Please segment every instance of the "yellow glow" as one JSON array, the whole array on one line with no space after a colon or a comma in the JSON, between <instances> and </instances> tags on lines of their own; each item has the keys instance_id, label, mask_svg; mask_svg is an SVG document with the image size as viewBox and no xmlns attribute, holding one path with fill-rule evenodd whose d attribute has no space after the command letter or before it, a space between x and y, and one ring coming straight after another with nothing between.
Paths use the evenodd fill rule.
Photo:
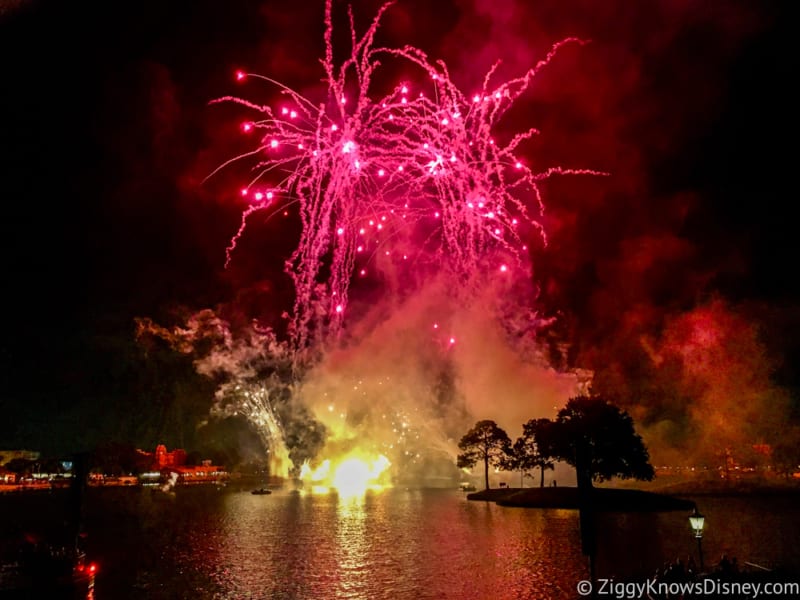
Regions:
<instances>
[{"instance_id":1,"label":"yellow glow","mask_svg":"<svg viewBox=\"0 0 800 600\"><path fill-rule=\"evenodd\" d=\"M384 481L387 470L391 463L383 454L372 458L366 458L362 452L348 454L333 462L327 459L314 469L307 461L301 468L300 479L311 484L313 493L327 492L329 488L335 488L340 495L351 496L362 494L368 489L381 489L386 486Z\"/></svg>"},{"instance_id":2,"label":"yellow glow","mask_svg":"<svg viewBox=\"0 0 800 600\"><path fill-rule=\"evenodd\" d=\"M356 458L352 458L345 461L338 466L333 477L333 486L341 493L348 495L356 495L364 492L367 488L370 478L370 469L368 464L361 460Z\"/></svg>"}]
</instances>

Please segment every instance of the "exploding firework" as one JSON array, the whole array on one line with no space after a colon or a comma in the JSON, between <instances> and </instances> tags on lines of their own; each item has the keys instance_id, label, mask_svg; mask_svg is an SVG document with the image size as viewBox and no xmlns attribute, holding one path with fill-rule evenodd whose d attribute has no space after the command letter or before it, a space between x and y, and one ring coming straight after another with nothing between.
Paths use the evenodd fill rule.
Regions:
<instances>
[{"instance_id":1,"label":"exploding firework","mask_svg":"<svg viewBox=\"0 0 800 600\"><path fill-rule=\"evenodd\" d=\"M323 389L300 379L314 373L314 359L332 349L347 315L351 287L360 280L390 273L411 291L436 279L449 296L461 295L486 306L488 275L510 282L505 288L520 303L527 303L532 295L513 292L530 285L529 239L547 240L539 221L544 209L538 186L542 180L558 174L600 174L591 170L554 167L535 169L522 158L523 144L538 133L534 127L507 134L499 133L499 122L565 44L582 43L572 37L555 44L540 62L517 78L495 83L496 66L487 73L479 90L466 94L455 85L444 62L431 60L415 47L386 48L374 45L381 18L391 3L384 5L361 37L356 31L350 12L350 54L340 63L334 60L332 0L325 1L325 55L322 61L328 91L314 100L269 77L237 71L238 82L264 82L279 92L280 102L268 106L230 95L214 101L243 105L253 115L241 124L242 134L257 138L253 148L218 167L246 160L254 172L240 193L249 202L226 253L229 263L253 213L284 214L297 210L301 227L298 243L285 265L296 289L287 344L269 343L293 363L292 382L271 373L268 382L250 378L244 388L236 378L217 397L227 408L250 418L279 462L288 464L287 438L273 403L286 391L310 408L327 433L324 460L303 462L300 477L315 485L361 487L384 482L390 466L408 472L418 465L430 465L444 449L443 413L452 410L434 399L437 410L404 411L402 406L419 404L411 389L433 399L437 395L410 382L387 391L377 373L362 385L362 373L355 373L351 391L327 384L334 402ZM457 343L449 314L424 326L448 349ZM416 76L385 88L380 73L381 61L399 63ZM339 410L338 403L361 406L361 410ZM531 314L529 305L519 314Z\"/></svg>"},{"instance_id":2,"label":"exploding firework","mask_svg":"<svg viewBox=\"0 0 800 600\"><path fill-rule=\"evenodd\" d=\"M538 133L534 127L521 131L502 144L493 133L501 118L564 44L581 42L573 37L560 42L535 66L518 78L498 84L493 83L494 68L485 76L481 90L465 95L452 81L444 61L430 61L424 52L414 47L390 48L373 46L381 17L390 4L383 5L364 35L358 38L350 13L351 55L339 65L334 62L332 0L325 2L325 69L328 95L317 103L269 77L241 72L236 73L238 81L259 80L278 87L284 99L276 106L262 105L230 95L217 100L239 103L256 114L240 126L245 134L258 136L258 146L219 167L244 159L254 160L254 176L240 192L251 202L227 251L228 261L246 227L248 217L259 210L282 211L296 205L302 225L302 235L285 268L294 281L296 295L290 330L298 353L338 332L347 310L351 283L377 269L378 260L408 272L407 280L430 268L449 272L463 289L489 272L511 277L512 266L527 265L528 255L525 239L533 232L545 239L538 219L543 209L538 182L556 174L597 174L591 170L551 167L539 172L529 167L518 153L522 143ZM400 83L383 96L373 92L380 59L404 61L424 76L425 84Z\"/></svg>"}]
</instances>

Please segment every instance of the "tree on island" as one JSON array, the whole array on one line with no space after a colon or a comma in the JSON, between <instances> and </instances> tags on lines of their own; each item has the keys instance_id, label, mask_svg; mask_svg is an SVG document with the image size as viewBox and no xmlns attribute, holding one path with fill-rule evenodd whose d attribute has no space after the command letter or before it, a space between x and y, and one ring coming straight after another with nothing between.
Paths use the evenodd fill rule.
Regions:
<instances>
[{"instance_id":1,"label":"tree on island","mask_svg":"<svg viewBox=\"0 0 800 600\"><path fill-rule=\"evenodd\" d=\"M569 400L566 406L559 411L553 426L549 449L553 456L575 467L579 487L592 488L592 481L600 482L616 477L624 479L652 480L655 472L649 461L649 454L640 436L635 432L633 420L627 412L598 396L577 396Z\"/></svg>"},{"instance_id":2,"label":"tree on island","mask_svg":"<svg viewBox=\"0 0 800 600\"><path fill-rule=\"evenodd\" d=\"M507 459L511 452L511 442L506 432L491 420L480 420L459 440L458 447L462 451L457 457L457 468L472 468L480 461L484 463L485 489L489 489L489 479L488 474L490 465L499 468L504 468L507 464Z\"/></svg>"},{"instance_id":3,"label":"tree on island","mask_svg":"<svg viewBox=\"0 0 800 600\"><path fill-rule=\"evenodd\" d=\"M532 419L523 425L523 435L514 442L509 463L510 470L520 470L524 475L537 468L541 469L540 487L544 487L544 473L546 469L554 469L553 455L551 450L554 422L545 418L539 419Z\"/></svg>"}]
</instances>

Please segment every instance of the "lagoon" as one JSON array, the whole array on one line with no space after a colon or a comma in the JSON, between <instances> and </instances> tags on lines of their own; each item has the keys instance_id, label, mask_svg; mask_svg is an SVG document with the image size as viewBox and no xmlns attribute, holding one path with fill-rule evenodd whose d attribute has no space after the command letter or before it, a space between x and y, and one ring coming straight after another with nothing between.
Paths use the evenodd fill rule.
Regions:
<instances>
[{"instance_id":1,"label":"lagoon","mask_svg":"<svg viewBox=\"0 0 800 600\"><path fill-rule=\"evenodd\" d=\"M577 582L589 577L588 562L581 554L577 512L569 510L512 508L467 500L463 491L444 489L389 489L348 498L276 489L269 495L252 495L249 489L207 487L176 488L173 495L150 488L89 489L85 501L86 549L100 567L95 590L95 599L380 599L536 598L546 600L575 599ZM800 510L795 495L693 497L706 517L706 534L702 542L707 566L724 554L767 567L783 566L800 573ZM697 546L683 512L604 514L599 519L598 576L620 580L648 577L666 561L697 554ZM50 505L62 504L64 495L38 492L0 496L3 520L15 517L34 521Z\"/></svg>"}]
</instances>

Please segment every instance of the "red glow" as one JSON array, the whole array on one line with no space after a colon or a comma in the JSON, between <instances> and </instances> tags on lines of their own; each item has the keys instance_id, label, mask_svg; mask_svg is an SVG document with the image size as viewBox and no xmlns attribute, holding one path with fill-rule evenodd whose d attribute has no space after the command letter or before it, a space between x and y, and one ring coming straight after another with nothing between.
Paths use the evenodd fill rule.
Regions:
<instances>
[{"instance_id":1,"label":"red glow","mask_svg":"<svg viewBox=\"0 0 800 600\"><path fill-rule=\"evenodd\" d=\"M237 70L235 73L235 77L236 81L242 81L246 78L246 74L241 70Z\"/></svg>"},{"instance_id":2,"label":"red glow","mask_svg":"<svg viewBox=\"0 0 800 600\"><path fill-rule=\"evenodd\" d=\"M260 155L257 176L287 173L275 193L296 207L302 229L290 274L298 294L292 319L299 347L311 341L304 325L320 299L338 294L341 304L332 306L336 313L344 313L351 275L366 273L369 262L355 266L351 260L353 251L368 254L367 262L378 256L396 257L415 265L430 248L461 276L470 275L490 264L504 272L509 268L490 259L494 250L519 256L522 237L515 226L529 224L541 231L535 216L543 211L537 184L554 174L597 174L593 171L552 168L540 173L532 172L515 154L537 131L529 127L496 142L491 136L499 118L525 92L562 45L579 41L570 37L554 45L544 59L509 83L495 83L490 72L474 96L466 96L452 83L442 65L429 63L424 54L411 47L386 50L394 56L423 69L435 83L432 89L410 94L409 82L399 84L386 96L376 99L370 83L373 70L379 66L372 44L380 14L363 38L356 39L345 65L363 65L354 95L345 99L343 92L351 87L332 47L333 20L328 9L325 22L325 68L328 75L328 99L316 105L297 92L269 78L253 75L278 85L289 100L285 105L263 106L233 96L220 99L237 103L264 114L243 126L244 131L259 128L259 148L236 158ZM407 231L415 232L419 221L428 230L424 247L408 243ZM330 272L324 276L319 268L330 256ZM265 207L264 203L250 207L246 216ZM342 326L340 318L330 322L332 331ZM237 236L227 250L228 260L236 245ZM528 209L527 198L535 198L537 206ZM320 298L310 282L320 282ZM335 219L320 219L315 215L335 215ZM345 111L340 107L346 102L354 107ZM348 228L359 236L343 233Z\"/></svg>"}]
</instances>

